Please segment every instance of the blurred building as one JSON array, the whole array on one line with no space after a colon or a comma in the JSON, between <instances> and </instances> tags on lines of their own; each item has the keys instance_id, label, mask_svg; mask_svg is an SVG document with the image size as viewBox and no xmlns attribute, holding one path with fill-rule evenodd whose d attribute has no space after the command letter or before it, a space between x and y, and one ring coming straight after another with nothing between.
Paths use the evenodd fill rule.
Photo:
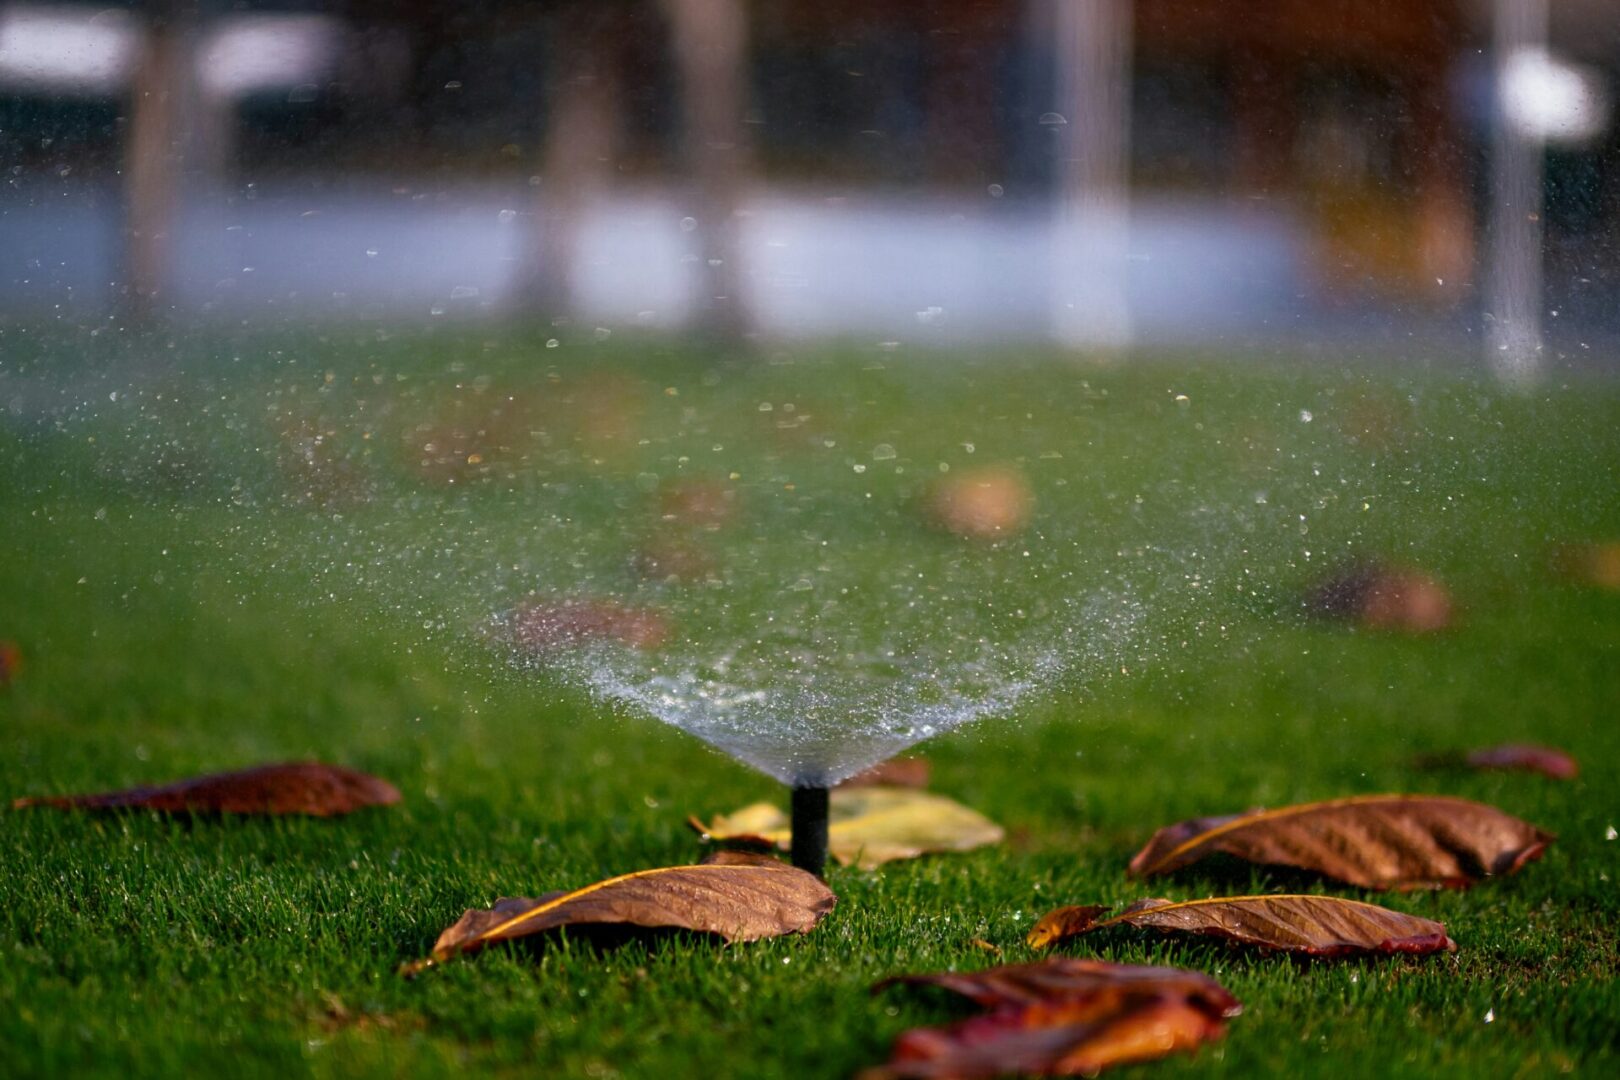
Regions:
<instances>
[{"instance_id":1,"label":"blurred building","mask_svg":"<svg viewBox=\"0 0 1620 1080\"><path fill-rule=\"evenodd\" d=\"M1061 0L828 0L810 5L727 0L555 0L548 2L34 3L0 5L0 310L100 312L149 291L162 309L424 315L468 310L680 326L720 290L766 332L1044 337L1048 321L1051 204L1068 166L1103 137L1060 102L1072 68L1073 13ZM1340 320L1464 331L1478 316L1489 138L1498 96L1488 0L1098 0L1120 10L1122 106L1116 133L1129 227L1117 278L1139 338L1177 340L1299 330ZM1620 137L1606 101L1620 74L1620 19L1609 0L1554 3L1544 66L1525 75L1545 116L1548 305L1567 320L1612 321L1607 284L1620 268ZM727 9L741 21L732 90L706 57ZM719 78L706 99L692 87Z\"/></svg>"}]
</instances>

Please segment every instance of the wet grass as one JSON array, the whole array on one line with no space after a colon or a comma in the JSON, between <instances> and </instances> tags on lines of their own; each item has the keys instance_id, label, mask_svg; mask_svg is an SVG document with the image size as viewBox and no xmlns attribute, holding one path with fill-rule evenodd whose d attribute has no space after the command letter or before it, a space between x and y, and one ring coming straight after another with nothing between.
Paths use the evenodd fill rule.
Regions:
<instances>
[{"instance_id":1,"label":"wet grass","mask_svg":"<svg viewBox=\"0 0 1620 1080\"><path fill-rule=\"evenodd\" d=\"M1254 368L1162 358L1106 371L1014 357L983 364L849 349L736 370L650 345L572 345L457 334L281 342L231 366L199 344L187 376L236 403L211 412L183 379L158 379L181 399L163 420L152 381L140 412L57 412L48 395L0 422L0 635L20 642L27 666L0 698L0 794L109 788L270 760L316 756L389 776L406 794L403 807L337 821L172 821L149 816L0 812L0 1073L10 1076L313 1075L845 1076L882 1059L899 1031L959 1015L942 998L866 989L885 974L991 963L976 937L1020 961L1033 919L1058 904L1264 891L1286 881L1262 871L1193 871L1146 887L1123 879L1124 863L1155 827L1188 816L1372 791L1445 791L1494 803L1559 834L1543 861L1469 891L1373 897L1444 921L1461 949L1452 957L1304 964L1201 944L1114 936L1079 949L1214 971L1247 1005L1223 1044L1140 1073L1505 1076L1574 1070L1610 1075L1620 1063L1620 840L1620 595L1561 579L1548 562L1554 544L1620 535L1620 387L1583 382L1510 397L1451 376ZM1005 823L1011 840L995 850L830 875L840 906L812 935L731 948L684 936L605 949L562 936L536 951L494 951L405 982L394 975L466 907L698 856L684 819L774 795L775 785L649 719L606 714L571 688L506 672L467 629L478 604L449 587L390 593L382 571L344 589L317 565L335 552L333 515L395 515L402 538L451 497L389 450L354 449L306 474L238 406L386 373L426 385L380 426L454 396L482 372L516 386L598 386L595 423L629 425L610 436L559 420L547 491L596 543L632 547L649 513L637 478L684 436L681 407L698 409L706 429L689 437L824 483L845 514L870 492L891 550L948 543L919 525L911 479L873 470L847 490L849 463L804 452L756 403L817 399L815 439L900 445L903 461L1019 460L1037 488L1041 534L1091 512L1099 538L1076 562L1095 569L1118 542L1156 535L1209 594L1172 602L1111 676L1079 679L999 720L928 743L937 787ZM1429 637L1371 633L1300 616L1298 590L1340 558L1378 555L1426 567L1448 582L1461 612L1455 628ZM1581 758L1580 780L1418 769L1416 755L1515 740L1558 744ZM139 344L83 355L56 343L13 363L98 403L108 361L142 371ZM438 602L458 616L426 632L421 608ZM497 507L514 481L473 475ZM754 527L763 546L789 526L766 513Z\"/></svg>"}]
</instances>

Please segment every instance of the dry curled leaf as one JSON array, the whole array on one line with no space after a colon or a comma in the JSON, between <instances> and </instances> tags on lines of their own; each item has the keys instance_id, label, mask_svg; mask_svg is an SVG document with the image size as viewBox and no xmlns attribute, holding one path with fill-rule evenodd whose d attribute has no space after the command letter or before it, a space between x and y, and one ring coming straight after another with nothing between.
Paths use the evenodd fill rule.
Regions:
<instances>
[{"instance_id":1,"label":"dry curled leaf","mask_svg":"<svg viewBox=\"0 0 1620 1080\"><path fill-rule=\"evenodd\" d=\"M1130 863L1129 873L1140 878L1172 872L1218 852L1257 864L1291 866L1368 889L1461 887L1485 877L1512 873L1541 854L1554 837L1494 807L1454 797L1407 795L1371 795L1307 804L1224 817L1194 819L1160 829Z\"/></svg>"},{"instance_id":2,"label":"dry curled leaf","mask_svg":"<svg viewBox=\"0 0 1620 1080\"><path fill-rule=\"evenodd\" d=\"M1612 591L1620 591L1620 540L1562 546L1554 552L1554 566L1561 575L1579 584L1589 585Z\"/></svg>"},{"instance_id":3,"label":"dry curled leaf","mask_svg":"<svg viewBox=\"0 0 1620 1080\"><path fill-rule=\"evenodd\" d=\"M4 688L12 683L21 671L23 666L23 657L21 649L16 642L8 639L0 639L0 688Z\"/></svg>"},{"instance_id":4,"label":"dry curled leaf","mask_svg":"<svg viewBox=\"0 0 1620 1080\"><path fill-rule=\"evenodd\" d=\"M878 987L901 983L941 986L967 995L992 1011L944 1028L915 1029L898 1038L888 1064L863 1074L868 1078L954 1078L987 1077L1017 1072L1039 1075L1091 1075L1109 1066L1157 1058L1222 1036L1226 1020L1242 1011L1239 1003L1215 981L1197 972L1090 961L1054 960L1041 963L999 967L972 974L946 973L889 980Z\"/></svg>"},{"instance_id":5,"label":"dry curled leaf","mask_svg":"<svg viewBox=\"0 0 1620 1080\"><path fill-rule=\"evenodd\" d=\"M1579 774L1579 765L1571 755L1553 748L1522 744L1508 744L1500 746L1480 749L1469 752L1464 759L1465 764L1476 769L1511 770L1534 772L1556 780L1574 780Z\"/></svg>"},{"instance_id":6,"label":"dry curled leaf","mask_svg":"<svg viewBox=\"0 0 1620 1080\"><path fill-rule=\"evenodd\" d=\"M897 1039L888 1064L861 1073L861 1080L967 1080L1015 1073L1042 1076L1092 1076L1107 1067L1157 1059L1178 1051L1191 1050L1224 1034L1225 1023L1183 999L1151 997L1130 1001L1113 1010L1100 1013L1086 1004L1068 1001L1005 1008L943 1028L913 1029Z\"/></svg>"},{"instance_id":7,"label":"dry curled leaf","mask_svg":"<svg viewBox=\"0 0 1620 1080\"><path fill-rule=\"evenodd\" d=\"M1350 565L1318 583L1307 598L1307 607L1317 614L1353 621L1368 629L1426 633L1445 629L1453 623L1453 603L1447 589L1431 576L1409 568L1372 563Z\"/></svg>"},{"instance_id":8,"label":"dry curled leaf","mask_svg":"<svg viewBox=\"0 0 1620 1080\"><path fill-rule=\"evenodd\" d=\"M1156 898L1135 902L1111 918L1100 918L1109 908L1085 906L1059 908L1043 917L1028 934L1027 943L1036 948L1096 930L1124 926L1208 935L1236 943L1321 957L1329 957L1373 952L1425 954L1456 949L1441 923L1359 901L1319 895L1267 895L1205 899L1178 903Z\"/></svg>"},{"instance_id":9,"label":"dry curled leaf","mask_svg":"<svg viewBox=\"0 0 1620 1080\"><path fill-rule=\"evenodd\" d=\"M844 788L883 786L914 788L927 788L931 777L931 765L926 759L913 757L887 759L843 781L838 786Z\"/></svg>"},{"instance_id":10,"label":"dry curled leaf","mask_svg":"<svg viewBox=\"0 0 1620 1080\"><path fill-rule=\"evenodd\" d=\"M491 909L470 909L439 936L429 958L405 965L400 972L411 976L430 966L497 942L521 938L565 926L616 924L647 928L683 929L717 935L732 943L810 931L836 905L836 896L815 876L769 857L724 853L723 857L697 864L640 871L611 878L570 892L553 893L537 898L501 898Z\"/></svg>"},{"instance_id":11,"label":"dry curled leaf","mask_svg":"<svg viewBox=\"0 0 1620 1080\"><path fill-rule=\"evenodd\" d=\"M18 798L13 808L40 807L99 810L144 809L172 813L338 816L371 806L393 805L402 799L398 790L384 780L346 768L318 763L288 763L200 777L161 786L136 788L106 793Z\"/></svg>"},{"instance_id":12,"label":"dry curled leaf","mask_svg":"<svg viewBox=\"0 0 1620 1080\"><path fill-rule=\"evenodd\" d=\"M1035 496L1021 471L1011 465L992 465L955 473L939 480L931 491L927 504L927 512L937 526L947 531L972 540L995 541L1014 535L1026 525L1034 510Z\"/></svg>"},{"instance_id":13,"label":"dry curled leaf","mask_svg":"<svg viewBox=\"0 0 1620 1080\"><path fill-rule=\"evenodd\" d=\"M1558 749L1528 744L1505 744L1466 752L1450 751L1420 754L1413 761L1417 767L1431 769L1467 769L1530 772L1552 779L1566 781L1578 778L1580 765L1572 756Z\"/></svg>"},{"instance_id":14,"label":"dry curled leaf","mask_svg":"<svg viewBox=\"0 0 1620 1080\"><path fill-rule=\"evenodd\" d=\"M1002 828L982 815L946 797L919 790L890 787L835 788L830 797L829 851L840 864L872 869L887 862L938 852L964 851L1000 841L1005 836ZM757 802L733 814L717 816L709 824L691 818L691 827L715 841L788 849L792 846L788 815L772 804Z\"/></svg>"},{"instance_id":15,"label":"dry curled leaf","mask_svg":"<svg viewBox=\"0 0 1620 1080\"><path fill-rule=\"evenodd\" d=\"M987 1008L1070 999L1112 999L1124 993L1195 998L1201 1005L1223 1016L1236 1015L1241 1006L1217 981L1203 973L1170 967L1123 964L1089 959L1055 958L1024 964L1000 965L971 972L945 972L887 977L873 987L874 994L895 986L926 986L949 990Z\"/></svg>"}]
</instances>

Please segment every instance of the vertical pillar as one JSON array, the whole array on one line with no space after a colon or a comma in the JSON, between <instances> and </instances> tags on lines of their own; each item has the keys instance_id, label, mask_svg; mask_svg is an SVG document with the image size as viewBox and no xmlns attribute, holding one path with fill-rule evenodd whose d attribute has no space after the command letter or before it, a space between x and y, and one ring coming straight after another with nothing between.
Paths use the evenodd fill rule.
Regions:
<instances>
[{"instance_id":1,"label":"vertical pillar","mask_svg":"<svg viewBox=\"0 0 1620 1080\"><path fill-rule=\"evenodd\" d=\"M791 788L791 861L794 866L819 876L824 874L829 842L830 789L823 787L797 787Z\"/></svg>"},{"instance_id":2,"label":"vertical pillar","mask_svg":"<svg viewBox=\"0 0 1620 1080\"><path fill-rule=\"evenodd\" d=\"M550 318L571 314L574 307L574 276L578 261L581 224L595 199L604 191L619 139L620 84L614 34L623 29L615 6L580 1L563 6L553 21L548 50L550 76L541 181L537 195L536 227L523 271L517 300L520 311Z\"/></svg>"},{"instance_id":3,"label":"vertical pillar","mask_svg":"<svg viewBox=\"0 0 1620 1080\"><path fill-rule=\"evenodd\" d=\"M1438 52L1417 63L1407 81L1406 90L1413 122L1404 151L1415 164L1419 291L1442 305L1452 305L1464 297L1475 261L1475 225L1456 119L1447 105L1446 54Z\"/></svg>"},{"instance_id":4,"label":"vertical pillar","mask_svg":"<svg viewBox=\"0 0 1620 1080\"><path fill-rule=\"evenodd\" d=\"M738 342L751 325L741 292L739 209L749 165L743 122L747 93L746 78L747 14L741 0L663 0L680 87L684 164L691 177L693 190L687 214L695 223L689 234L693 247L688 253L698 267L698 293L693 328L718 340Z\"/></svg>"},{"instance_id":5,"label":"vertical pillar","mask_svg":"<svg viewBox=\"0 0 1620 1080\"><path fill-rule=\"evenodd\" d=\"M1132 338L1126 286L1128 228L1131 8L1126 0L1048 0L1056 63L1056 101L1047 121L1058 126L1057 207L1052 237L1053 333L1060 345L1108 352L1125 348Z\"/></svg>"},{"instance_id":6,"label":"vertical pillar","mask_svg":"<svg viewBox=\"0 0 1620 1080\"><path fill-rule=\"evenodd\" d=\"M1545 48L1548 23L1548 0L1493 0L1494 107L1491 146L1486 315L1487 362L1505 382L1524 382L1534 377L1540 367L1542 339L1543 149L1537 134L1516 129L1508 97L1512 65L1529 51Z\"/></svg>"},{"instance_id":7,"label":"vertical pillar","mask_svg":"<svg viewBox=\"0 0 1620 1080\"><path fill-rule=\"evenodd\" d=\"M124 306L132 318L145 321L156 317L169 302L173 267L173 243L184 182L187 111L192 88L195 61L191 21L178 3L156 4L143 29L139 56L134 70L124 150L126 216Z\"/></svg>"}]
</instances>

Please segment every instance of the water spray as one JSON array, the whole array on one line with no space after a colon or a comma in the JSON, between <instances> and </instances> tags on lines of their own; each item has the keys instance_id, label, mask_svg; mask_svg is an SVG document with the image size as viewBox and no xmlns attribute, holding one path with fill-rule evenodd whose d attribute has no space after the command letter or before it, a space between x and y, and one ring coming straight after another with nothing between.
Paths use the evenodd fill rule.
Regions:
<instances>
[{"instance_id":1,"label":"water spray","mask_svg":"<svg viewBox=\"0 0 1620 1080\"><path fill-rule=\"evenodd\" d=\"M830 788L823 786L796 786L791 789L791 861L794 866L818 876L823 876L828 850Z\"/></svg>"}]
</instances>

